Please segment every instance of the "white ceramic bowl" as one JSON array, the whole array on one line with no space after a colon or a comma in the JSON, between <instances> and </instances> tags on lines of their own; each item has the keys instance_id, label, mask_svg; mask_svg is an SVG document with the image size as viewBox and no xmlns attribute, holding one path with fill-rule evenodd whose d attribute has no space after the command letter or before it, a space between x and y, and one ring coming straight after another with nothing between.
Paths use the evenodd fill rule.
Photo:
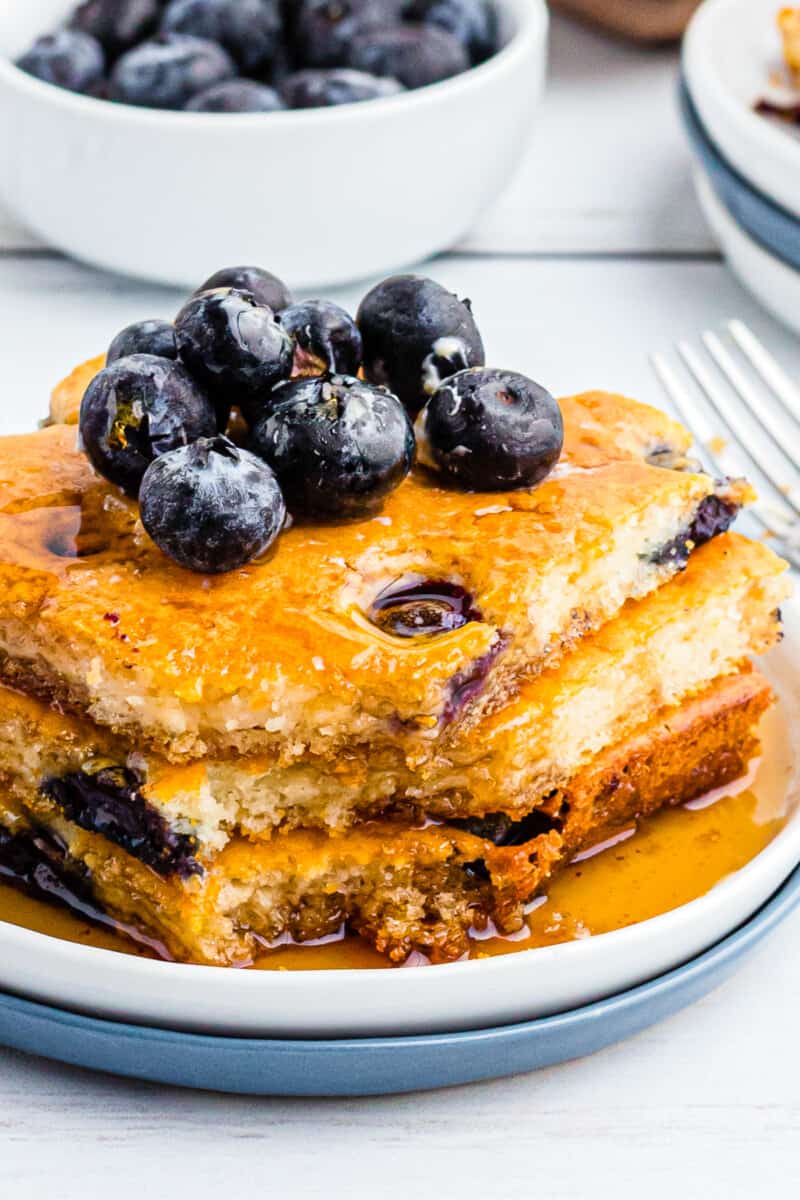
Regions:
<instances>
[{"instance_id":1,"label":"white ceramic bowl","mask_svg":"<svg viewBox=\"0 0 800 1200\"><path fill-rule=\"evenodd\" d=\"M696 191L705 216L717 240L730 268L743 286L754 295L757 300L782 323L800 334L800 272L766 249L739 226L714 190L708 179L699 169L694 174Z\"/></svg>"},{"instance_id":2,"label":"white ceramic bowl","mask_svg":"<svg viewBox=\"0 0 800 1200\"><path fill-rule=\"evenodd\" d=\"M267 267L298 288L315 288L388 272L456 244L509 180L526 140L544 80L548 19L544 0L497 0L505 45L494 58L456 78L395 97L334 108L249 115L213 115L153 111L89 99L43 83L18 70L10 60L65 16L70 0L28 0L0 5L0 196L17 217L46 242L96 266L189 289L222 265L251 261Z\"/></svg>"},{"instance_id":3,"label":"white ceramic bowl","mask_svg":"<svg viewBox=\"0 0 800 1200\"><path fill-rule=\"evenodd\" d=\"M562 945L523 951L507 956L441 966L398 970L249 972L151 961L71 944L0 922L0 989L85 1012L163 1027L243 1035L327 1037L442 1032L499 1025L564 1011L634 986L688 961L740 925L766 901L800 861L800 811L796 809L787 826L761 854L702 897L676 910L625 929ZM800 734L800 600L785 605L786 639L769 658L766 669L783 699L798 768L797 739ZM797 779L788 784L794 795Z\"/></svg>"},{"instance_id":4,"label":"white ceramic bowl","mask_svg":"<svg viewBox=\"0 0 800 1200\"><path fill-rule=\"evenodd\" d=\"M800 137L796 130L753 112L754 101L768 94L780 99L771 83L771 75L782 62L780 38L775 22L780 0L705 0L691 21L683 43L683 69L686 82L705 129L729 163L752 184L800 218ZM793 98L785 93L783 100Z\"/></svg>"}]
</instances>

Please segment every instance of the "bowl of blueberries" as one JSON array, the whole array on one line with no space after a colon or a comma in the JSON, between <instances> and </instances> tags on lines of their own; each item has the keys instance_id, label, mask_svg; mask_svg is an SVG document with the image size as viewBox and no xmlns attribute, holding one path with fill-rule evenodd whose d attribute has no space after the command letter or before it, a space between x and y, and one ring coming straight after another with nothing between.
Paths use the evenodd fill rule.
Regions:
<instances>
[{"instance_id":1,"label":"bowl of blueberries","mask_svg":"<svg viewBox=\"0 0 800 1200\"><path fill-rule=\"evenodd\" d=\"M522 152L544 80L548 24L545 0L83 0L25 0L0 10L0 199L43 241L102 268L184 288L219 261L270 261L295 288L314 288L385 273L455 244L508 182Z\"/></svg>"}]
</instances>

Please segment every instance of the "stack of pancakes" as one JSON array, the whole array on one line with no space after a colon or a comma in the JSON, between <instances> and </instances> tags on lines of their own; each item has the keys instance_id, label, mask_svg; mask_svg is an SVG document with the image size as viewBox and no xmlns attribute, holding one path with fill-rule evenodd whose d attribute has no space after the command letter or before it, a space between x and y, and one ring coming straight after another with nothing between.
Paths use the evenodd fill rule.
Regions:
<instances>
[{"instance_id":1,"label":"stack of pancakes","mask_svg":"<svg viewBox=\"0 0 800 1200\"><path fill-rule=\"evenodd\" d=\"M758 720L771 701L770 687L748 660L779 639L779 604L789 591L782 562L769 549L726 530L750 493L745 483L715 481L690 462L687 432L661 413L623 397L594 392L562 401L566 437L562 460L535 490L477 495L444 489L420 469L399 487L378 516L343 525L293 525L267 558L222 577L193 576L164 557L142 530L136 505L92 471L69 424L0 440L0 843L0 874L78 904L89 902L179 960L244 965L268 945L355 930L399 963L415 949L437 962L466 954L471 930L519 931L528 905L560 866L620 824L741 777L758 749Z\"/></svg>"}]
</instances>

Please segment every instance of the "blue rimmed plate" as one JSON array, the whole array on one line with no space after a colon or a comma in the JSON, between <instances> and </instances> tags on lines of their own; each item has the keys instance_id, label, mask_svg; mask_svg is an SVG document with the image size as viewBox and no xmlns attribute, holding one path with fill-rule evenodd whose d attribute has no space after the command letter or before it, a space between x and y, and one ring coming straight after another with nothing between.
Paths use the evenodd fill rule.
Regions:
<instances>
[{"instance_id":1,"label":"blue rimmed plate","mask_svg":"<svg viewBox=\"0 0 800 1200\"><path fill-rule=\"evenodd\" d=\"M703 125L684 80L680 87L679 98L682 117L694 152L717 195L738 225L753 239L788 265L800 270L800 219L767 197L740 174L723 156Z\"/></svg>"},{"instance_id":2,"label":"blue rimmed plate","mask_svg":"<svg viewBox=\"0 0 800 1200\"><path fill-rule=\"evenodd\" d=\"M747 955L800 904L800 867L765 905L744 925L693 961L652 981L602 1001L558 1015L519 1024L467 1032L406 1037L323 1040L256 1039L198 1035L98 1020L5 995L0 997L0 1044L71 1064L153 1082L241 1094L303 1096L349 1096L409 1092L519 1074L587 1055L624 1039L673 1014L715 988L736 971Z\"/></svg>"}]
</instances>

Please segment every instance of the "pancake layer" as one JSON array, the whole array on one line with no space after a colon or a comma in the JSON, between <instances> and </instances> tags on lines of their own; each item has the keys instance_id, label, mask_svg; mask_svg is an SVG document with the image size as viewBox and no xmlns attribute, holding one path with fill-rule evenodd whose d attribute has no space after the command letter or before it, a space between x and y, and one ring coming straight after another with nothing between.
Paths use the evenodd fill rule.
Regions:
<instances>
[{"instance_id":1,"label":"pancake layer","mask_svg":"<svg viewBox=\"0 0 800 1200\"><path fill-rule=\"evenodd\" d=\"M779 606L789 589L783 562L764 546L727 533L697 550L683 573L646 598L630 602L614 620L580 642L561 664L524 683L517 698L498 712L443 739L412 738L386 748L346 747L334 763L313 756L285 765L278 756L210 758L180 765L130 747L125 738L6 688L0 688L0 775L25 796L42 789L78 822L118 840L164 872L187 870L192 859L220 850L237 833L263 840L277 830L311 826L341 832L362 820L390 814L404 820L481 818L498 813L517 820L543 805L599 752L629 734L646 714L684 701L724 675L737 673L748 656L766 651L779 637Z\"/></svg>"},{"instance_id":2,"label":"pancake layer","mask_svg":"<svg viewBox=\"0 0 800 1200\"><path fill-rule=\"evenodd\" d=\"M773 698L768 684L756 671L726 677L682 706L664 710L600 755L553 798L552 811L537 829L523 823L493 831L494 840L451 825L427 824L423 829L390 822L368 822L340 836L301 830L257 844L237 837L195 873L167 878L104 838L66 819L59 805L44 793L0 801L0 874L65 900L88 897L112 917L158 941L178 960L223 965L246 965L264 946L286 937L306 941L334 934L344 926L356 930L397 963L417 949L436 961L451 961L468 952L470 928L484 929L490 921L505 935L518 931L524 923L524 907L575 852L600 840L612 828L669 804L682 803L741 776L758 750L758 720Z\"/></svg>"},{"instance_id":3,"label":"pancake layer","mask_svg":"<svg viewBox=\"0 0 800 1200\"><path fill-rule=\"evenodd\" d=\"M665 415L621 396L592 392L562 401L566 432L564 456L549 478L535 489L483 495L444 489L420 469L391 494L379 516L345 525L296 525L282 535L268 558L225 576L201 577L175 566L150 542L138 519L137 506L95 474L77 447L74 426L54 426L30 435L0 439L0 671L6 679L116 730L176 761L234 752L278 754L288 763L310 752L334 758L346 744L394 745L408 733L440 734L508 702L522 681L558 661L580 638L612 618L628 599L646 595L682 569L697 544L724 530L751 493L744 483L719 483L687 467L688 434ZM464 619L459 628L442 630L455 605Z\"/></svg>"}]
</instances>

